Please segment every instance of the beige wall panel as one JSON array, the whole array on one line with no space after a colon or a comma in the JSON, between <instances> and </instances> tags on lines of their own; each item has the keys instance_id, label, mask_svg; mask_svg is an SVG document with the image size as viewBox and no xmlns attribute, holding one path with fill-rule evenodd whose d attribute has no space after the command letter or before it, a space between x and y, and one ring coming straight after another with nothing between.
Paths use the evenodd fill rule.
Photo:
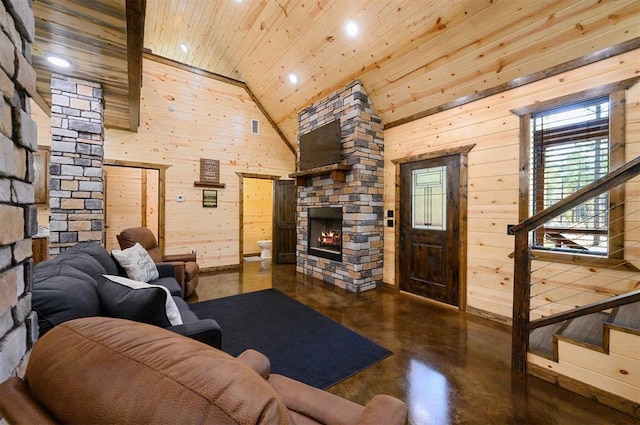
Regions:
<instances>
[{"instance_id":1,"label":"beige wall panel","mask_svg":"<svg viewBox=\"0 0 640 425\"><path fill-rule=\"evenodd\" d=\"M610 329L610 353L615 353L621 356L624 356L636 359L640 359L640 336L631 333L618 331L614 329Z\"/></svg>"},{"instance_id":2,"label":"beige wall panel","mask_svg":"<svg viewBox=\"0 0 640 425\"><path fill-rule=\"evenodd\" d=\"M508 261L512 262L513 260L508 257L513 251L513 247L501 247L470 245L468 245L467 254L468 260L473 259L483 260L502 261Z\"/></svg>"},{"instance_id":3,"label":"beige wall panel","mask_svg":"<svg viewBox=\"0 0 640 425\"><path fill-rule=\"evenodd\" d=\"M126 228L141 226L142 222L142 178L140 169L123 167L105 166L104 168L106 176L106 219L105 226L106 232L105 243L105 247L109 252L113 249L120 249L116 236L120 231Z\"/></svg>"},{"instance_id":4,"label":"beige wall panel","mask_svg":"<svg viewBox=\"0 0 640 425\"><path fill-rule=\"evenodd\" d=\"M507 306L508 302L511 298L511 294L503 291L475 286L467 291L467 301L468 305L474 308L500 316L507 318L511 316L511 308Z\"/></svg>"},{"instance_id":5,"label":"beige wall panel","mask_svg":"<svg viewBox=\"0 0 640 425\"><path fill-rule=\"evenodd\" d=\"M633 401L637 403L640 401L640 389L636 386L609 377L597 372L589 370L573 364L562 361L556 362L528 353L528 361L545 369L559 374L564 375L592 386ZM592 350L585 348L581 348L581 353Z\"/></svg>"},{"instance_id":6,"label":"beige wall panel","mask_svg":"<svg viewBox=\"0 0 640 425\"><path fill-rule=\"evenodd\" d=\"M468 244L472 246L477 246L481 247L486 246L509 246L509 244L513 238L513 236L507 234L506 231L490 233L488 232L484 232L468 231Z\"/></svg>"},{"instance_id":7,"label":"beige wall panel","mask_svg":"<svg viewBox=\"0 0 640 425\"><path fill-rule=\"evenodd\" d=\"M166 254L197 251L199 265L205 268L239 264L239 198L240 190L238 172L286 176L296 170L294 156L243 89L195 74L144 59L141 104L141 124L138 133L107 130L105 140L105 156L109 159L149 162L171 165L166 174ZM218 208L202 208L202 187L194 187L194 181L199 180L199 158L220 160L220 182L226 184L226 188L218 189ZM260 120L260 136L250 133L250 119ZM176 202L177 195L184 195L185 202Z\"/></svg>"},{"instance_id":8,"label":"beige wall panel","mask_svg":"<svg viewBox=\"0 0 640 425\"><path fill-rule=\"evenodd\" d=\"M257 244L258 240L272 240L273 196L273 180L246 178L243 181L243 255L260 253L261 251Z\"/></svg>"},{"instance_id":9,"label":"beige wall panel","mask_svg":"<svg viewBox=\"0 0 640 425\"><path fill-rule=\"evenodd\" d=\"M500 275L489 271L485 272L475 270L468 273L473 276L475 282L478 288L484 288L503 293L508 297L512 293L513 287L511 277L507 275Z\"/></svg>"},{"instance_id":10,"label":"beige wall panel","mask_svg":"<svg viewBox=\"0 0 640 425\"><path fill-rule=\"evenodd\" d=\"M507 292L501 282L512 284L513 260L508 258L514 247L513 237L506 235L506 225L518 223L518 194L519 118L510 112L512 109L525 106L633 77L639 73L640 51L633 51L487 98L396 127L385 130L385 178L384 209L394 209L396 200L395 167L392 160L468 144L477 143L469 155L468 184L468 226L467 303L469 307L511 317L511 288ZM640 127L638 123L640 104L640 84L627 91L627 157L631 159L638 154L640 141ZM384 281L395 285L395 229L385 228L385 250ZM483 272L477 268L481 262L492 260L503 265L500 274ZM573 276L597 280L596 275L606 270L599 269L596 273L573 271ZM607 281L608 287L617 291L630 282L614 283ZM606 271L606 276L615 275L616 271ZM592 287L588 280L585 286ZM554 309L563 305L554 305Z\"/></svg>"},{"instance_id":11,"label":"beige wall panel","mask_svg":"<svg viewBox=\"0 0 640 425\"><path fill-rule=\"evenodd\" d=\"M476 218L468 220L470 227L473 220L473 228L480 232L488 232L494 234L498 233L502 230L506 235L507 231L507 226L512 223L507 219L491 218L485 217L480 218Z\"/></svg>"},{"instance_id":12,"label":"beige wall panel","mask_svg":"<svg viewBox=\"0 0 640 425\"><path fill-rule=\"evenodd\" d=\"M585 349L581 346L563 341L559 341L558 345L559 355L559 362L573 365L577 368L581 368L588 369L607 378L627 384L636 388L635 394L627 394L626 398L630 398L637 402L640 401L640 361L624 356L619 355L614 352L607 354L593 350Z\"/></svg>"},{"instance_id":13,"label":"beige wall panel","mask_svg":"<svg viewBox=\"0 0 640 425\"><path fill-rule=\"evenodd\" d=\"M40 146L51 146L51 119L38 105L34 100L30 100L31 112L31 118L36 122L37 128L37 144Z\"/></svg>"},{"instance_id":14,"label":"beige wall panel","mask_svg":"<svg viewBox=\"0 0 640 425\"><path fill-rule=\"evenodd\" d=\"M146 172L146 226L153 232L158 240L159 212L158 206L159 198L159 170L148 169L143 172Z\"/></svg>"},{"instance_id":15,"label":"beige wall panel","mask_svg":"<svg viewBox=\"0 0 640 425\"><path fill-rule=\"evenodd\" d=\"M38 105L35 101L30 100L31 112L31 118L35 121L37 128L37 146L51 146L51 129L50 118ZM48 203L36 204L37 210L37 219L39 226L48 226L50 211Z\"/></svg>"}]
</instances>

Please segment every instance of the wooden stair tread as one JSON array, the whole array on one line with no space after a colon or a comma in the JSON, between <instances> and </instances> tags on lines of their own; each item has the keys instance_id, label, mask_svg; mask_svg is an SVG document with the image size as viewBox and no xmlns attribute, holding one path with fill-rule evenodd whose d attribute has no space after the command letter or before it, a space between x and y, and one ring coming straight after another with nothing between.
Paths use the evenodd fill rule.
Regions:
<instances>
[{"instance_id":1,"label":"wooden stair tread","mask_svg":"<svg viewBox=\"0 0 640 425\"><path fill-rule=\"evenodd\" d=\"M535 329L529 334L529 350L534 353L546 358L553 360L554 353L553 340L553 335L559 331L565 324L565 322L561 322Z\"/></svg>"},{"instance_id":2,"label":"wooden stair tread","mask_svg":"<svg viewBox=\"0 0 640 425\"><path fill-rule=\"evenodd\" d=\"M606 322L628 328L638 330L640 331L640 302L635 302L637 303L632 303L615 308L610 316L609 320Z\"/></svg>"},{"instance_id":3,"label":"wooden stair tread","mask_svg":"<svg viewBox=\"0 0 640 425\"><path fill-rule=\"evenodd\" d=\"M602 349L603 345L603 336L604 324L610 316L604 313L594 313L573 319L559 334L564 339L569 339L584 344L593 346Z\"/></svg>"}]
</instances>

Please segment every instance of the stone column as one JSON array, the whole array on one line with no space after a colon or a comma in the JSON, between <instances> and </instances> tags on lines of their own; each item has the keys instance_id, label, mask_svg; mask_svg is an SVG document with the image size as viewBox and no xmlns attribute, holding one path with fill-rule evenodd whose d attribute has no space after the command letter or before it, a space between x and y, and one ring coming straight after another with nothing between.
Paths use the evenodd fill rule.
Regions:
<instances>
[{"instance_id":1,"label":"stone column","mask_svg":"<svg viewBox=\"0 0 640 425\"><path fill-rule=\"evenodd\" d=\"M36 76L31 64L31 46L35 33L34 17L30 6L31 2L24 0L7 0L0 2L0 382L19 373L25 363L28 351L38 336L37 315L31 311L31 288L33 264L32 258L31 235L37 233L37 212L34 202L34 189L32 183L34 178L33 153L37 148L36 125L30 116L29 98L35 95Z\"/></svg>"},{"instance_id":2,"label":"stone column","mask_svg":"<svg viewBox=\"0 0 640 425\"><path fill-rule=\"evenodd\" d=\"M52 138L50 164L49 196L50 214L50 237L49 254L55 256L65 249L83 241L95 241L103 244L103 224L104 220L103 185L104 134L103 129L103 96L101 86L95 83L69 78L61 75L53 74L51 80L52 105L51 124L51 132Z\"/></svg>"}]
</instances>

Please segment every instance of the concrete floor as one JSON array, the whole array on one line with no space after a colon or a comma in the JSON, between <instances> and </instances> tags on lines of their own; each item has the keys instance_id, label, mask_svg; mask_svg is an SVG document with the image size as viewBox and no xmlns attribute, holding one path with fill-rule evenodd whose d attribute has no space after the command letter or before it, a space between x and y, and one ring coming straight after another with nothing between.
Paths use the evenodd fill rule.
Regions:
<instances>
[{"instance_id":1,"label":"concrete floor","mask_svg":"<svg viewBox=\"0 0 640 425\"><path fill-rule=\"evenodd\" d=\"M520 378L512 375L510 369L511 328L386 288L353 294L296 273L294 265L275 265L263 262L244 262L240 271L200 276L200 285L188 302L202 301L273 287L393 351L393 355L328 389L328 391L364 405L374 395L382 393L394 396L406 402L409 408L409 424L521 424L560 425L639 424L636 419L534 377Z\"/></svg>"}]
</instances>

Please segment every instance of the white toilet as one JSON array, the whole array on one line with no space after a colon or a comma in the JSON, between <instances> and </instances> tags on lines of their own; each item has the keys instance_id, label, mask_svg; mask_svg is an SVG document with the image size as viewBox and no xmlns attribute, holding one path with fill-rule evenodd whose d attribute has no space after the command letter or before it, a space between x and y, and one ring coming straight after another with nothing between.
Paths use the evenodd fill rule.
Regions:
<instances>
[{"instance_id":1,"label":"white toilet","mask_svg":"<svg viewBox=\"0 0 640 425\"><path fill-rule=\"evenodd\" d=\"M259 247L261 248L261 253L260 258L264 260L265 259L271 259L272 257L271 253L272 241L270 240L261 240L257 242Z\"/></svg>"}]
</instances>

